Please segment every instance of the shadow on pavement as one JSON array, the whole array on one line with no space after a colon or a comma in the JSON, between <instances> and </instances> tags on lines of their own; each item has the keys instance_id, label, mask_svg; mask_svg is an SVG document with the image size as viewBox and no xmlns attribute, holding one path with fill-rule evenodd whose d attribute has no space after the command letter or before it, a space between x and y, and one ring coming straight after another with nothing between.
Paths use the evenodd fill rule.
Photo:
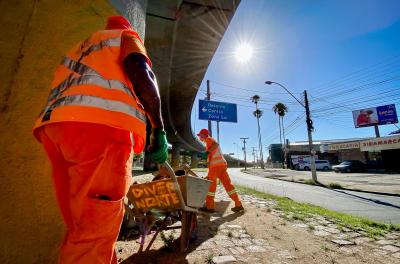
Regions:
<instances>
[{"instance_id":1,"label":"shadow on pavement","mask_svg":"<svg viewBox=\"0 0 400 264\"><path fill-rule=\"evenodd\" d=\"M386 202L376 199L368 198L353 194L349 193L348 192L336 189L331 189L332 191L339 192L339 193L354 197L359 199L371 202L381 205L392 207L398 209L400 209L400 206L395 205L391 203Z\"/></svg>"},{"instance_id":2,"label":"shadow on pavement","mask_svg":"<svg viewBox=\"0 0 400 264\"><path fill-rule=\"evenodd\" d=\"M223 216L228 209L230 202L228 201L222 201L220 202L216 202L216 213L210 214L202 212L198 213L198 225L197 236L195 240L190 242L189 248L186 252L182 253L179 252L179 244L180 236L175 241L173 247L174 251L169 250L165 247L163 247L158 250L150 250L147 252L143 252L139 254L136 253L123 261L124 264L140 263L153 264L159 263L166 264L170 263L179 264L185 264L189 263L186 258L187 255L194 251L203 244L203 243L217 235L219 226L227 222L230 222L243 215L245 212L233 213Z\"/></svg>"}]
</instances>

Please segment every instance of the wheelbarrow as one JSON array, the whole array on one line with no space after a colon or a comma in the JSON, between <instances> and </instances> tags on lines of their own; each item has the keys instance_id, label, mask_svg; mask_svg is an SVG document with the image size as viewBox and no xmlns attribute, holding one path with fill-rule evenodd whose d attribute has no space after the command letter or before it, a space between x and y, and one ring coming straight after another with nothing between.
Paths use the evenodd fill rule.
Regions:
<instances>
[{"instance_id":1,"label":"wheelbarrow","mask_svg":"<svg viewBox=\"0 0 400 264\"><path fill-rule=\"evenodd\" d=\"M170 178L139 184L133 184L128 191L127 197L130 203L133 208L126 206L126 210L130 210L130 214L140 221L140 247L138 252L147 251L149 250L160 232L173 229L181 229L180 246L180 251L185 252L189 245L190 240L197 227L197 218L198 208L203 206L211 181L202 178L186 175L177 177L170 165L167 162L162 165L170 177ZM144 251L145 237L151 233L151 230L156 231ZM163 215L163 220L156 225L154 219L156 215ZM174 221L181 221L181 226L171 225Z\"/></svg>"}]
</instances>

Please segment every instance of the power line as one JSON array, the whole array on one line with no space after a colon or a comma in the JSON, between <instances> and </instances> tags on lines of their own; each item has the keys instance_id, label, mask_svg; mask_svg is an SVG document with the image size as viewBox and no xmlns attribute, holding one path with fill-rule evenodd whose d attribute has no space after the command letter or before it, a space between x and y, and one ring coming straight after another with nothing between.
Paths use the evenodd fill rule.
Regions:
<instances>
[{"instance_id":1,"label":"power line","mask_svg":"<svg viewBox=\"0 0 400 264\"><path fill-rule=\"evenodd\" d=\"M400 58L400 54L393 57L387 58L377 63L363 68L355 71L344 76L333 80L327 83L319 85L311 89L311 90L315 90L319 88L324 87L326 88L341 82L350 80L354 77L350 77L360 73L364 74L370 70L375 68L378 66L383 64L384 66L385 67L394 63ZM389 62L386 61L391 61Z\"/></svg>"}]
</instances>

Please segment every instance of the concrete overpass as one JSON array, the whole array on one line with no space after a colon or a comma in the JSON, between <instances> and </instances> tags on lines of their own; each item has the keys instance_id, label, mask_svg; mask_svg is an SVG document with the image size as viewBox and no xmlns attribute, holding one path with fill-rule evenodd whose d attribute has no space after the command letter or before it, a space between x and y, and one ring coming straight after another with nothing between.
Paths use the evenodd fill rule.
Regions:
<instances>
[{"instance_id":1,"label":"concrete overpass","mask_svg":"<svg viewBox=\"0 0 400 264\"><path fill-rule=\"evenodd\" d=\"M153 63L153 68L158 79L162 101L163 112L168 140L173 146L173 161L177 162L181 149L193 151L192 159L195 159L198 151L204 151L202 144L198 141L191 128L191 112L194 101L201 82L216 50L241 0L167 0L163 1L155 0L147 0L136 1L136 4L126 4L126 1L114 0L113 3L134 23L136 28L144 38L146 47ZM145 17L145 24L137 22Z\"/></svg>"}]
</instances>

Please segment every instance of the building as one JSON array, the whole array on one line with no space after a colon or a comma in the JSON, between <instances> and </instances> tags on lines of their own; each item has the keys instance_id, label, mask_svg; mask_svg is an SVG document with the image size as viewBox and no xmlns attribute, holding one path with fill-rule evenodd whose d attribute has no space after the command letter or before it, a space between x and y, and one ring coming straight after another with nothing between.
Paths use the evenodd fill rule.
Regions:
<instances>
[{"instance_id":1,"label":"building","mask_svg":"<svg viewBox=\"0 0 400 264\"><path fill-rule=\"evenodd\" d=\"M389 172L394 171L400 171L400 164L398 160L400 156L400 135L396 135L392 136L375 138L357 138L330 140L318 140L313 142L314 150L316 150L316 155L318 159L328 160L333 164L338 164L345 160L358 160L368 165L369 169L382 169ZM287 159L290 160L290 156L295 155L310 155L308 141L298 141L296 142L290 142L287 146ZM284 157L281 144L272 144L269 146L270 152L270 160L273 162L283 163Z\"/></svg>"}]
</instances>

